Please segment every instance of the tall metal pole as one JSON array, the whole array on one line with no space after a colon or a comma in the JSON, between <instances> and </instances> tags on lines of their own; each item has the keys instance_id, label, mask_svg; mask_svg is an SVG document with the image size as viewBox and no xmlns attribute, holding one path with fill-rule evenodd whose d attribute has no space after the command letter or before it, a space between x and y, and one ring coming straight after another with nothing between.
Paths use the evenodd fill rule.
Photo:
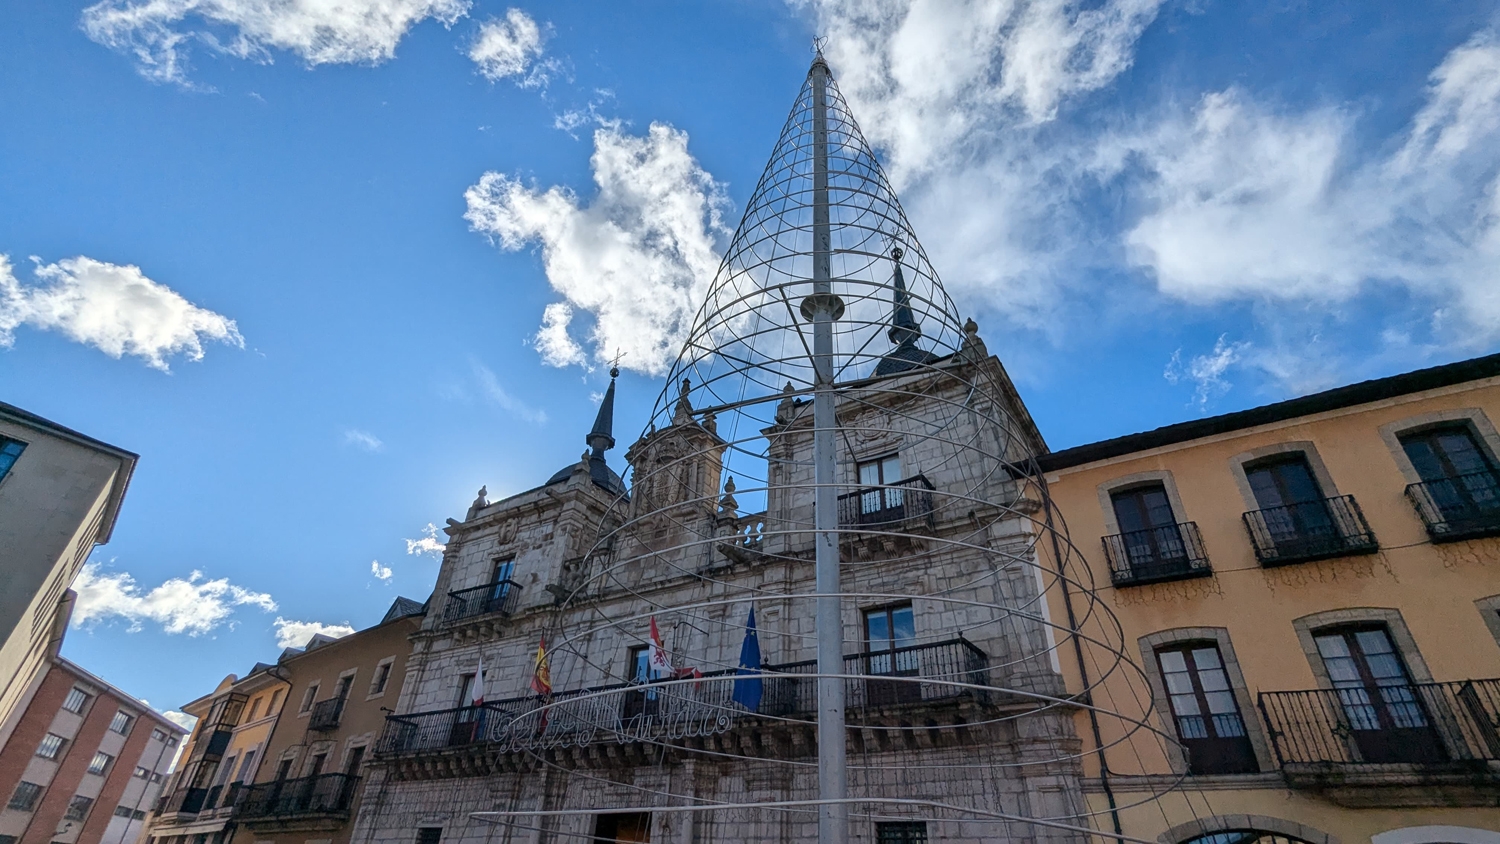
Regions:
<instances>
[{"instance_id":1,"label":"tall metal pole","mask_svg":"<svg viewBox=\"0 0 1500 844\"><path fill-rule=\"evenodd\" d=\"M819 817L819 844L847 844L849 828L847 769L845 727L845 683L838 675L844 674L838 535L835 445L836 411L833 384L833 324L844 308L831 289L831 245L828 182L827 67L820 54L811 67L813 106L814 166L813 183L814 293L803 306L811 311L813 324L815 517L816 621L818 683L819 792L822 802Z\"/></svg>"}]
</instances>

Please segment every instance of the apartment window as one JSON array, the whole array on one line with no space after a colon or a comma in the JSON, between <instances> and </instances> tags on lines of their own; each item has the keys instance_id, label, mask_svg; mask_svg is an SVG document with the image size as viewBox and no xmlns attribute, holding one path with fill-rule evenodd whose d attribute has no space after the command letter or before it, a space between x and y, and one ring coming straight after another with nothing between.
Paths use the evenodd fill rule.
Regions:
<instances>
[{"instance_id":1,"label":"apartment window","mask_svg":"<svg viewBox=\"0 0 1500 844\"><path fill-rule=\"evenodd\" d=\"M124 805L119 805L113 813L115 817L120 817L129 818L133 811L131 807Z\"/></svg>"},{"instance_id":2,"label":"apartment window","mask_svg":"<svg viewBox=\"0 0 1500 844\"><path fill-rule=\"evenodd\" d=\"M146 811L137 809L132 812L132 821L139 821L144 820L146 816Z\"/></svg>"},{"instance_id":3,"label":"apartment window","mask_svg":"<svg viewBox=\"0 0 1500 844\"><path fill-rule=\"evenodd\" d=\"M305 713L310 711L316 699L316 696L319 688L319 684L315 683L309 686L305 692L301 703L300 712Z\"/></svg>"},{"instance_id":4,"label":"apartment window","mask_svg":"<svg viewBox=\"0 0 1500 844\"><path fill-rule=\"evenodd\" d=\"M1494 476L1495 467L1489 456L1479 445L1466 426L1450 426L1429 429L1419 432L1402 434L1398 438L1407 456L1423 481L1455 479L1478 473Z\"/></svg>"},{"instance_id":5,"label":"apartment window","mask_svg":"<svg viewBox=\"0 0 1500 844\"><path fill-rule=\"evenodd\" d=\"M915 822L881 822L876 824L876 838L877 844L924 844L928 841L926 823L919 821Z\"/></svg>"},{"instance_id":6,"label":"apartment window","mask_svg":"<svg viewBox=\"0 0 1500 844\"><path fill-rule=\"evenodd\" d=\"M610 813L597 815L593 840L597 842L650 842L650 813Z\"/></svg>"},{"instance_id":7,"label":"apartment window","mask_svg":"<svg viewBox=\"0 0 1500 844\"><path fill-rule=\"evenodd\" d=\"M62 706L65 710L75 713L81 713L86 705L89 698L88 694L82 690L75 687L68 694Z\"/></svg>"},{"instance_id":8,"label":"apartment window","mask_svg":"<svg viewBox=\"0 0 1500 844\"><path fill-rule=\"evenodd\" d=\"M253 771L253 764L257 754L257 750L254 749L247 751L241 765L236 781L244 782L249 780Z\"/></svg>"},{"instance_id":9,"label":"apartment window","mask_svg":"<svg viewBox=\"0 0 1500 844\"><path fill-rule=\"evenodd\" d=\"M495 560L491 582L492 586L488 601L487 611L494 611L503 609L503 603L510 593L513 587L511 579L515 568L515 562L514 558Z\"/></svg>"},{"instance_id":10,"label":"apartment window","mask_svg":"<svg viewBox=\"0 0 1500 844\"><path fill-rule=\"evenodd\" d=\"M166 743L168 747L176 747L179 741L177 737L173 736L169 736Z\"/></svg>"},{"instance_id":11,"label":"apartment window","mask_svg":"<svg viewBox=\"0 0 1500 844\"><path fill-rule=\"evenodd\" d=\"M81 821L85 819L93 802L93 798L87 797L80 795L74 795L71 799L64 815L65 820Z\"/></svg>"},{"instance_id":12,"label":"apartment window","mask_svg":"<svg viewBox=\"0 0 1500 844\"><path fill-rule=\"evenodd\" d=\"M158 729L153 729L151 736L153 741L164 742L168 739L168 735L164 730Z\"/></svg>"},{"instance_id":13,"label":"apartment window","mask_svg":"<svg viewBox=\"0 0 1500 844\"><path fill-rule=\"evenodd\" d=\"M238 758L238 755L230 755L220 767L217 779L215 785L221 786L228 782Z\"/></svg>"},{"instance_id":14,"label":"apartment window","mask_svg":"<svg viewBox=\"0 0 1500 844\"><path fill-rule=\"evenodd\" d=\"M1409 670L1398 652L1386 626L1377 624L1327 629L1314 632L1314 640L1348 727L1364 761L1377 763L1394 762L1418 763L1447 761L1447 754L1412 680Z\"/></svg>"},{"instance_id":15,"label":"apartment window","mask_svg":"<svg viewBox=\"0 0 1500 844\"><path fill-rule=\"evenodd\" d=\"M1207 575L1210 571L1194 526L1190 523L1179 523L1173 510L1164 483L1151 483L1111 492L1111 503L1119 533L1104 539L1106 555L1109 559L1112 580L1116 586L1172 579L1199 574Z\"/></svg>"},{"instance_id":16,"label":"apartment window","mask_svg":"<svg viewBox=\"0 0 1500 844\"><path fill-rule=\"evenodd\" d=\"M133 773L134 777L145 780L149 780L151 771L145 767L137 766Z\"/></svg>"},{"instance_id":17,"label":"apartment window","mask_svg":"<svg viewBox=\"0 0 1500 844\"><path fill-rule=\"evenodd\" d=\"M102 751L95 753L88 767L87 772L91 774L104 775L113 759L111 755Z\"/></svg>"},{"instance_id":18,"label":"apartment window","mask_svg":"<svg viewBox=\"0 0 1500 844\"><path fill-rule=\"evenodd\" d=\"M440 844L442 831L441 827L420 827L417 832L416 844Z\"/></svg>"},{"instance_id":19,"label":"apartment window","mask_svg":"<svg viewBox=\"0 0 1500 844\"><path fill-rule=\"evenodd\" d=\"M627 682L645 683L650 679L649 654L649 646L641 645L629 647L627 662Z\"/></svg>"},{"instance_id":20,"label":"apartment window","mask_svg":"<svg viewBox=\"0 0 1500 844\"><path fill-rule=\"evenodd\" d=\"M31 811L38 797L43 789L42 785L21 780L8 803L8 809L23 811Z\"/></svg>"},{"instance_id":21,"label":"apartment window","mask_svg":"<svg viewBox=\"0 0 1500 844\"><path fill-rule=\"evenodd\" d=\"M281 699L282 691L279 689L274 691L267 709L267 715L273 714L276 711Z\"/></svg>"},{"instance_id":22,"label":"apartment window","mask_svg":"<svg viewBox=\"0 0 1500 844\"><path fill-rule=\"evenodd\" d=\"M151 783L158 783L162 781L163 777L161 773L157 772L152 772L151 777Z\"/></svg>"},{"instance_id":23,"label":"apartment window","mask_svg":"<svg viewBox=\"0 0 1500 844\"><path fill-rule=\"evenodd\" d=\"M347 700L348 694L354 679L354 674L351 673L340 677L338 680L334 697L340 700Z\"/></svg>"},{"instance_id":24,"label":"apartment window","mask_svg":"<svg viewBox=\"0 0 1500 844\"><path fill-rule=\"evenodd\" d=\"M260 710L263 700L261 697L256 697L252 702L247 721L253 721L259 716Z\"/></svg>"},{"instance_id":25,"label":"apartment window","mask_svg":"<svg viewBox=\"0 0 1500 844\"><path fill-rule=\"evenodd\" d=\"M134 720L134 718L126 712L122 710L117 712L111 722L109 729L112 731L122 735L127 735Z\"/></svg>"},{"instance_id":26,"label":"apartment window","mask_svg":"<svg viewBox=\"0 0 1500 844\"><path fill-rule=\"evenodd\" d=\"M0 844L17 844L18 840L18 837L14 835L0 835Z\"/></svg>"},{"instance_id":27,"label":"apartment window","mask_svg":"<svg viewBox=\"0 0 1500 844\"><path fill-rule=\"evenodd\" d=\"M1399 435L1402 448L1422 482L1407 488L1434 539L1456 539L1493 533L1500 530L1500 474L1491 458L1476 440L1467 426L1447 426Z\"/></svg>"},{"instance_id":28,"label":"apartment window","mask_svg":"<svg viewBox=\"0 0 1500 844\"><path fill-rule=\"evenodd\" d=\"M902 479L902 464L899 454L893 454L881 458L857 463L858 481L861 487L876 487L893 485ZM860 494L860 516L869 516L900 508L904 502L903 490L899 488L869 489Z\"/></svg>"},{"instance_id":29,"label":"apartment window","mask_svg":"<svg viewBox=\"0 0 1500 844\"><path fill-rule=\"evenodd\" d=\"M327 753L319 754L313 756L305 776L310 777L317 777L323 773L323 769L327 759Z\"/></svg>"},{"instance_id":30,"label":"apartment window","mask_svg":"<svg viewBox=\"0 0 1500 844\"><path fill-rule=\"evenodd\" d=\"M1264 566L1321 559L1353 553L1370 553L1378 548L1374 537L1352 498L1328 498L1316 478L1306 455L1301 451L1282 454L1246 465L1244 471L1258 509L1245 516L1258 559Z\"/></svg>"},{"instance_id":31,"label":"apartment window","mask_svg":"<svg viewBox=\"0 0 1500 844\"><path fill-rule=\"evenodd\" d=\"M366 751L366 747L362 745L351 749L346 759L345 769L345 773L351 776L358 776Z\"/></svg>"},{"instance_id":32,"label":"apartment window","mask_svg":"<svg viewBox=\"0 0 1500 844\"><path fill-rule=\"evenodd\" d=\"M26 447L24 443L6 438L0 438L0 480L3 480Z\"/></svg>"},{"instance_id":33,"label":"apartment window","mask_svg":"<svg viewBox=\"0 0 1500 844\"><path fill-rule=\"evenodd\" d=\"M1253 748L1216 644L1208 641L1161 647L1156 653L1177 733L1187 753L1189 774L1249 773L1258 770Z\"/></svg>"},{"instance_id":34,"label":"apartment window","mask_svg":"<svg viewBox=\"0 0 1500 844\"><path fill-rule=\"evenodd\" d=\"M372 695L382 694L386 690L393 664L389 661L385 661L377 665L375 672L370 693Z\"/></svg>"},{"instance_id":35,"label":"apartment window","mask_svg":"<svg viewBox=\"0 0 1500 844\"><path fill-rule=\"evenodd\" d=\"M642 688L629 691L624 697L621 707L621 717L628 721L643 715L654 714L658 705L658 690L653 688ZM649 646L641 645L629 647L626 664L626 682L644 686L652 679L649 661Z\"/></svg>"},{"instance_id":36,"label":"apartment window","mask_svg":"<svg viewBox=\"0 0 1500 844\"><path fill-rule=\"evenodd\" d=\"M35 755L42 758L53 760L57 759L67 741L62 737L49 732L40 743Z\"/></svg>"},{"instance_id":37,"label":"apartment window","mask_svg":"<svg viewBox=\"0 0 1500 844\"><path fill-rule=\"evenodd\" d=\"M909 603L864 611L865 640L864 673L871 675L910 677L918 675L920 654L912 647L916 644L913 610ZM921 685L916 683L870 680L865 687L872 706L921 700Z\"/></svg>"}]
</instances>

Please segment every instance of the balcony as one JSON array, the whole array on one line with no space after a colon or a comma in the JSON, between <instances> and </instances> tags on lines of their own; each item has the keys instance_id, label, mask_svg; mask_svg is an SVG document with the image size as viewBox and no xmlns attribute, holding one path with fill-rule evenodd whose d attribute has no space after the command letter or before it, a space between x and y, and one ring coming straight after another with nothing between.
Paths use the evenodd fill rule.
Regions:
<instances>
[{"instance_id":1,"label":"balcony","mask_svg":"<svg viewBox=\"0 0 1500 844\"><path fill-rule=\"evenodd\" d=\"M1290 787L1315 791L1344 806L1492 805L1500 777L1500 679L1449 682L1261 693L1260 704L1283 775Z\"/></svg>"},{"instance_id":2,"label":"balcony","mask_svg":"<svg viewBox=\"0 0 1500 844\"><path fill-rule=\"evenodd\" d=\"M469 619L495 614L506 616L513 614L518 606L522 586L508 579L482 586L449 593L448 600L444 608L443 621L449 624L459 623Z\"/></svg>"},{"instance_id":3,"label":"balcony","mask_svg":"<svg viewBox=\"0 0 1500 844\"><path fill-rule=\"evenodd\" d=\"M690 681L667 684L621 684L556 693L544 711L535 696L440 711L390 716L376 750L377 756L416 756L472 747L509 753L593 746L588 753L597 753L599 744L711 742L744 719L753 719L758 735L811 727L816 705L816 662L808 661L763 667L761 705L752 713L733 700L736 671L724 670ZM897 725L910 720L911 707L961 706L985 704L988 693L946 684L988 685L988 658L982 650L964 639L845 656L845 673L860 676L844 680L851 726ZM810 735L791 739L765 738L767 748L776 743L778 753L800 753L816 747ZM926 720L935 732L943 729L934 719Z\"/></svg>"},{"instance_id":4,"label":"balcony","mask_svg":"<svg viewBox=\"0 0 1500 844\"><path fill-rule=\"evenodd\" d=\"M294 779L278 780L244 787L234 818L258 831L292 826L305 829L336 827L349 819L351 806L360 778L342 773L332 773Z\"/></svg>"},{"instance_id":5,"label":"balcony","mask_svg":"<svg viewBox=\"0 0 1500 844\"><path fill-rule=\"evenodd\" d=\"M1422 519L1431 540L1437 543L1500 535L1500 476L1488 470L1439 480L1410 484L1405 492Z\"/></svg>"},{"instance_id":6,"label":"balcony","mask_svg":"<svg viewBox=\"0 0 1500 844\"><path fill-rule=\"evenodd\" d=\"M1186 522L1145 530L1126 532L1102 538L1105 554L1110 566L1112 584L1120 587L1208 576L1212 573L1196 523Z\"/></svg>"},{"instance_id":7,"label":"balcony","mask_svg":"<svg viewBox=\"0 0 1500 844\"><path fill-rule=\"evenodd\" d=\"M934 487L926 477L920 474L888 485L869 487L839 496L838 501L839 525L844 528L895 529L917 524L931 528L934 522L932 492Z\"/></svg>"},{"instance_id":8,"label":"balcony","mask_svg":"<svg viewBox=\"0 0 1500 844\"><path fill-rule=\"evenodd\" d=\"M1353 496L1343 496L1264 509L1245 513L1243 517L1258 561L1264 568L1352 555L1375 553L1379 545Z\"/></svg>"},{"instance_id":9,"label":"balcony","mask_svg":"<svg viewBox=\"0 0 1500 844\"><path fill-rule=\"evenodd\" d=\"M325 732L337 729L341 721L342 712L345 704L345 698L341 696L327 699L316 703L311 710L307 730L315 732Z\"/></svg>"},{"instance_id":10,"label":"balcony","mask_svg":"<svg viewBox=\"0 0 1500 844\"><path fill-rule=\"evenodd\" d=\"M210 789L203 788L180 787L164 798L158 813L163 815L176 814L196 814L203 810Z\"/></svg>"}]
</instances>

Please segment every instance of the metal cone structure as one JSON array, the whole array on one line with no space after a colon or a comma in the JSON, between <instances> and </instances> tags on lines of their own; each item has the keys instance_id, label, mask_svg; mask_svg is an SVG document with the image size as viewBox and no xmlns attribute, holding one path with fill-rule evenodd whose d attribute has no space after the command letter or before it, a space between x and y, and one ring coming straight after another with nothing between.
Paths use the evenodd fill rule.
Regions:
<instances>
[{"instance_id":1,"label":"metal cone structure","mask_svg":"<svg viewBox=\"0 0 1500 844\"><path fill-rule=\"evenodd\" d=\"M1075 554L1032 461L1045 447L1007 375L945 291L821 55L812 67L645 432L629 449L630 490L611 503L590 554L569 564L545 632L547 685L486 723L487 739L508 764L552 779L541 802L503 801L481 817L545 840L625 840L621 824L642 824L674 841L1123 841L1108 805L1082 788L1104 750L1160 738L1145 720L1150 694L1142 677L1137 701L1093 701L1088 694L1104 675L1133 671L1118 630L1086 582L1072 582Z\"/></svg>"}]
</instances>

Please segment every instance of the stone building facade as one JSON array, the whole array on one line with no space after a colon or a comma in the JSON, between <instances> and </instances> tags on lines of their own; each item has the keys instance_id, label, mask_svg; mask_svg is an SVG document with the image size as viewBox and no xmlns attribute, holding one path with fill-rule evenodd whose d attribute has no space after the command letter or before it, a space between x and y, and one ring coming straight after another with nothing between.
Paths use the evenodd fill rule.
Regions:
<instances>
[{"instance_id":1,"label":"stone building facade","mask_svg":"<svg viewBox=\"0 0 1500 844\"><path fill-rule=\"evenodd\" d=\"M728 702L743 640L742 616L753 602L767 672L812 671L812 571L811 404L789 396L779 404L775 423L762 431L769 457L765 512L741 513L732 486L721 492L723 448L713 413L695 410L684 391L667 426L651 430L626 451L637 484L629 492L603 459L610 438L613 383L583 459L541 486L493 503L480 496L462 521L453 521L431 609L416 635L401 698L370 768L354 842L632 840L669 841L790 841L816 838L816 819L807 813L639 811L688 800L745 804L817 797L812 682L769 677L756 711L735 710ZM891 529L844 536L845 591L870 597L843 605L846 670L863 678L847 682L852 794L891 791L928 801L984 806L1015 821L936 820L900 806L855 824L853 841L983 841L1081 841L1068 830L1020 819L1075 817L1081 802L1076 768L1054 760L1078 755L1069 714L1013 692L1062 693L1050 630L1035 618L1043 587L1034 562L1035 531L1025 485L995 465L956 459L929 431L945 425L959 442L995 435L976 420L1000 416L1019 421L1010 440L986 443L990 453L1019 460L1042 443L1003 369L972 330L962 351L841 396L840 423L847 433L838 459L847 527L859 525L862 501L900 487ZM654 616L675 664L696 668L702 679L654 689L638 669ZM532 682L539 643L548 641L553 706L542 723ZM859 467L882 461L902 477L872 492L861 485ZM994 692L877 678L934 679L942 674ZM475 818L494 810L559 812L551 815ZM872 630L898 630L902 646L872 641ZM975 382L995 385L985 402L969 398ZM471 705L482 664L484 707ZM761 595L753 601L715 602L726 595ZM671 608L700 607L701 615L674 613Z\"/></svg>"}]
</instances>

